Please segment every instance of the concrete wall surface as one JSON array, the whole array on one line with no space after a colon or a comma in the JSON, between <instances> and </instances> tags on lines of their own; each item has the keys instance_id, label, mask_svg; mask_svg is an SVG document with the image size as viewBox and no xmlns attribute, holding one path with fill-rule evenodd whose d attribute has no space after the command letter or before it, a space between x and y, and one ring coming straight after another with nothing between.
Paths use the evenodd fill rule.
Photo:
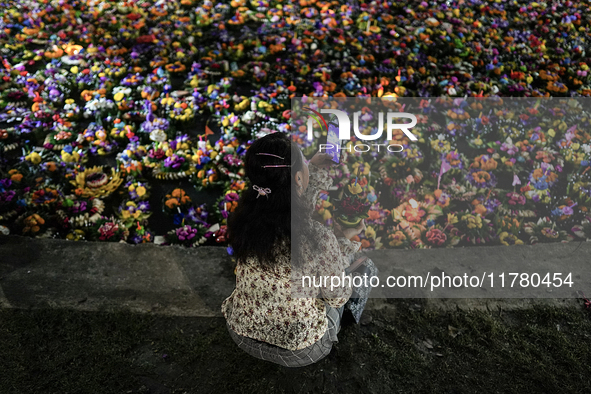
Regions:
<instances>
[{"instance_id":1,"label":"concrete wall surface","mask_svg":"<svg viewBox=\"0 0 591 394\"><path fill-rule=\"evenodd\" d=\"M0 307L22 308L61 307L85 310L109 310L116 308L170 315L211 317L220 315L220 303L233 291L235 280L233 272L234 264L223 247L184 248L175 246L135 245L116 243L71 242L66 240L36 239L13 236L0 236ZM389 275L441 275L441 273L479 275L486 273L548 271L575 269L573 278L575 286L558 290L554 289L514 289L512 293L494 291L477 288L462 293L444 289L439 293L430 291L428 287L397 293L396 297L412 298L418 307L454 308L458 306L468 308L524 308L534 303L548 303L569 306L577 306L576 291L581 289L591 296L591 242L587 243L545 244L530 246L505 246L419 250L380 250L366 252L380 270L381 281ZM377 310L393 305L391 289L376 288L367 308Z\"/></svg>"}]
</instances>

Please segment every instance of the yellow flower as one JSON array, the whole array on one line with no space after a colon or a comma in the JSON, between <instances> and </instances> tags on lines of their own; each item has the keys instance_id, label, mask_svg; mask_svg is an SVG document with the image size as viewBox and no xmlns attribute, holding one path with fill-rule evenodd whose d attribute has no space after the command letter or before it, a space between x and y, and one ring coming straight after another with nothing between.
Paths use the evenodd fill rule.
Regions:
<instances>
[{"instance_id":1,"label":"yellow flower","mask_svg":"<svg viewBox=\"0 0 591 394\"><path fill-rule=\"evenodd\" d=\"M240 111L242 111L246 109L250 104L250 100L248 99L243 99L239 104L235 105L235 110Z\"/></svg>"},{"instance_id":2,"label":"yellow flower","mask_svg":"<svg viewBox=\"0 0 591 394\"><path fill-rule=\"evenodd\" d=\"M523 241L518 238L514 235L507 232L501 232L503 233L499 234L499 239L502 244L507 246L512 245L524 245Z\"/></svg>"},{"instance_id":3,"label":"yellow flower","mask_svg":"<svg viewBox=\"0 0 591 394\"><path fill-rule=\"evenodd\" d=\"M449 141L447 141L436 139L438 140L431 140L430 142L433 149L439 152L446 152L450 150L451 150L451 145Z\"/></svg>"},{"instance_id":4,"label":"yellow flower","mask_svg":"<svg viewBox=\"0 0 591 394\"><path fill-rule=\"evenodd\" d=\"M138 197L141 197L145 195L146 194L146 190L145 187L141 186L139 186L136 190Z\"/></svg>"},{"instance_id":5,"label":"yellow flower","mask_svg":"<svg viewBox=\"0 0 591 394\"><path fill-rule=\"evenodd\" d=\"M175 103L175 100L171 97L166 97L161 100L161 104L164 105L171 105Z\"/></svg>"},{"instance_id":6,"label":"yellow flower","mask_svg":"<svg viewBox=\"0 0 591 394\"><path fill-rule=\"evenodd\" d=\"M111 168L111 171L103 171L103 166L94 166L96 167L86 169L76 174L75 180L69 182L77 188L76 194L85 197L105 197L109 195L117 189L123 181L120 177L120 173L116 172L114 168ZM99 174L103 173L107 175L107 183L102 185L93 187L86 183L87 176L92 176L94 173Z\"/></svg>"},{"instance_id":7,"label":"yellow flower","mask_svg":"<svg viewBox=\"0 0 591 394\"><path fill-rule=\"evenodd\" d=\"M80 155L78 152L74 152L71 154L66 153L68 152L64 152L66 156L64 160L66 162L70 162L75 163L79 161L80 161ZM64 154L62 154L62 158L64 158Z\"/></svg>"},{"instance_id":8,"label":"yellow flower","mask_svg":"<svg viewBox=\"0 0 591 394\"><path fill-rule=\"evenodd\" d=\"M40 163L41 162L41 158L39 154L36 152L32 152L32 153L26 156L25 159L35 165Z\"/></svg>"},{"instance_id":9,"label":"yellow flower","mask_svg":"<svg viewBox=\"0 0 591 394\"><path fill-rule=\"evenodd\" d=\"M124 97L124 93L120 92L119 92L114 95L114 100L117 101L121 101Z\"/></svg>"},{"instance_id":10,"label":"yellow flower","mask_svg":"<svg viewBox=\"0 0 591 394\"><path fill-rule=\"evenodd\" d=\"M481 215L472 216L474 215L468 215L463 218L463 220L467 222L467 226L469 229L480 228L482 227L482 220L480 216Z\"/></svg>"},{"instance_id":11,"label":"yellow flower","mask_svg":"<svg viewBox=\"0 0 591 394\"><path fill-rule=\"evenodd\" d=\"M372 226L367 226L365 232L365 237L368 239L375 239L376 233Z\"/></svg>"},{"instance_id":12,"label":"yellow flower","mask_svg":"<svg viewBox=\"0 0 591 394\"><path fill-rule=\"evenodd\" d=\"M402 231L396 231L395 233L391 234L388 235L389 243L390 246L396 247L400 246L405 242L407 237L406 236Z\"/></svg>"},{"instance_id":13,"label":"yellow flower","mask_svg":"<svg viewBox=\"0 0 591 394\"><path fill-rule=\"evenodd\" d=\"M350 184L348 185L348 189L351 194L356 195L362 192L362 188L360 184L358 183L354 184Z\"/></svg>"},{"instance_id":14,"label":"yellow flower","mask_svg":"<svg viewBox=\"0 0 591 394\"><path fill-rule=\"evenodd\" d=\"M458 219L456 215L452 213L448 213L447 218L447 223L450 224L454 224L458 223Z\"/></svg>"},{"instance_id":15,"label":"yellow flower","mask_svg":"<svg viewBox=\"0 0 591 394\"><path fill-rule=\"evenodd\" d=\"M66 238L69 240L73 241L77 241L83 238L85 234L84 231L77 229L72 232L68 234L67 234Z\"/></svg>"},{"instance_id":16,"label":"yellow flower","mask_svg":"<svg viewBox=\"0 0 591 394\"><path fill-rule=\"evenodd\" d=\"M76 74L80 71L79 70L77 66L73 66L70 70L71 73Z\"/></svg>"}]
</instances>

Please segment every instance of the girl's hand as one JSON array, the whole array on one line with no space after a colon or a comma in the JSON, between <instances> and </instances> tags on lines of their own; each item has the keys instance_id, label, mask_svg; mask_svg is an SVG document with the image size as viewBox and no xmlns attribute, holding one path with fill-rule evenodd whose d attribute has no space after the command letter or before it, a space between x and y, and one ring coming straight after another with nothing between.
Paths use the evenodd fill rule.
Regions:
<instances>
[{"instance_id":1,"label":"girl's hand","mask_svg":"<svg viewBox=\"0 0 591 394\"><path fill-rule=\"evenodd\" d=\"M358 235L363 231L366 229L365 221L363 219L356 227L352 228L348 228L342 229L342 227L337 223L335 223L335 230L334 232L337 237L337 238L342 237L349 239L349 240Z\"/></svg>"},{"instance_id":2,"label":"girl's hand","mask_svg":"<svg viewBox=\"0 0 591 394\"><path fill-rule=\"evenodd\" d=\"M323 168L327 168L335 163L331 160L332 156L330 154L318 152L310 159L310 163L318 167Z\"/></svg>"}]
</instances>

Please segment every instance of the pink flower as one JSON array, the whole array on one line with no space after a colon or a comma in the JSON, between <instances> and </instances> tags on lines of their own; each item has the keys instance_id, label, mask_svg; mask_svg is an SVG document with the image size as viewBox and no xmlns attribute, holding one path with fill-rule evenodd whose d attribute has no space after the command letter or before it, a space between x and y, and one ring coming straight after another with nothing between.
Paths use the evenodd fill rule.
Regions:
<instances>
[{"instance_id":1,"label":"pink flower","mask_svg":"<svg viewBox=\"0 0 591 394\"><path fill-rule=\"evenodd\" d=\"M506 195L509 199L508 204L511 205L524 205L526 201L526 200L525 196L515 192L511 192L506 194Z\"/></svg>"},{"instance_id":2,"label":"pink flower","mask_svg":"<svg viewBox=\"0 0 591 394\"><path fill-rule=\"evenodd\" d=\"M442 231L438 229L434 228L433 228L426 232L427 241L432 244L436 246L440 246L444 244L447 240L447 238L446 234Z\"/></svg>"}]
</instances>

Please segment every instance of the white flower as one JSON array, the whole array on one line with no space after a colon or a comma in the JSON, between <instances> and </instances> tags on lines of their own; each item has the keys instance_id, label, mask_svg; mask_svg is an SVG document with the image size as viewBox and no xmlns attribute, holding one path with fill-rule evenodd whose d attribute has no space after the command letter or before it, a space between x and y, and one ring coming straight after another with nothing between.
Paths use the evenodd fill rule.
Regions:
<instances>
[{"instance_id":1,"label":"white flower","mask_svg":"<svg viewBox=\"0 0 591 394\"><path fill-rule=\"evenodd\" d=\"M86 103L85 106L85 111L94 111L98 108L99 104L99 101L96 99L92 99Z\"/></svg>"},{"instance_id":2,"label":"white flower","mask_svg":"<svg viewBox=\"0 0 591 394\"><path fill-rule=\"evenodd\" d=\"M113 89L113 95L114 95L120 92L127 96L128 95L131 93L131 88L123 86L118 86Z\"/></svg>"},{"instance_id":3,"label":"white flower","mask_svg":"<svg viewBox=\"0 0 591 394\"><path fill-rule=\"evenodd\" d=\"M72 58L69 56L63 56L61 59L62 62L68 65L76 65L82 63L83 59L79 58L81 59Z\"/></svg>"},{"instance_id":4,"label":"white flower","mask_svg":"<svg viewBox=\"0 0 591 394\"><path fill-rule=\"evenodd\" d=\"M241 120L244 122L249 124L250 123L255 119L255 112L253 111L247 111L246 113L242 115Z\"/></svg>"},{"instance_id":5,"label":"white flower","mask_svg":"<svg viewBox=\"0 0 591 394\"><path fill-rule=\"evenodd\" d=\"M153 141L159 142L163 142L167 140L167 136L165 132L161 129L154 129L150 134L150 139Z\"/></svg>"}]
</instances>

